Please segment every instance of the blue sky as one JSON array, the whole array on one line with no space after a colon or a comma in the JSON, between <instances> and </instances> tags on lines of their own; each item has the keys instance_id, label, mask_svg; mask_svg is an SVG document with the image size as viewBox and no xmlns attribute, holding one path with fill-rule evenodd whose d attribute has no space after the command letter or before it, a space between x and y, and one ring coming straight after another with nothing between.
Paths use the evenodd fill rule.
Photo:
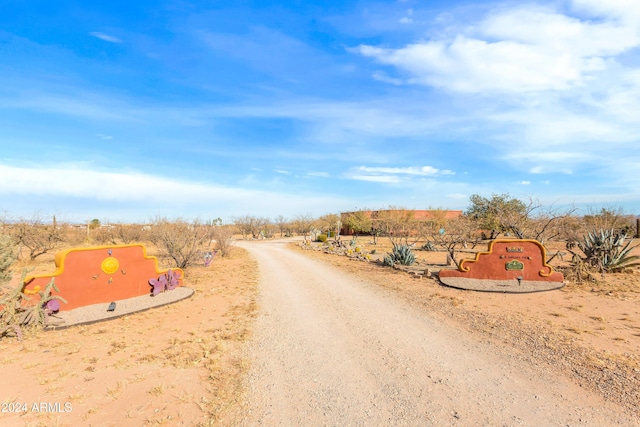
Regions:
<instances>
[{"instance_id":1,"label":"blue sky","mask_svg":"<svg viewBox=\"0 0 640 427\"><path fill-rule=\"evenodd\" d=\"M640 214L640 7L635 0L585 0L513 2L445 1L232 1L105 1L87 2L10 0L0 3L0 191L2 215L12 217L55 214L70 221L144 221L156 216L228 220L246 214L273 217L386 207L466 209L471 194L503 194L556 206L619 207L628 213Z\"/></svg>"}]
</instances>

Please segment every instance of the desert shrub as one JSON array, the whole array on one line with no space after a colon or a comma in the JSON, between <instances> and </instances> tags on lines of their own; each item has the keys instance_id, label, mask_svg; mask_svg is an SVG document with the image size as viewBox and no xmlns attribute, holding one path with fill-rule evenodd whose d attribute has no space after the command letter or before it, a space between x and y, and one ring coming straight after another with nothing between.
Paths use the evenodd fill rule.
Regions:
<instances>
[{"instance_id":1,"label":"desert shrub","mask_svg":"<svg viewBox=\"0 0 640 427\"><path fill-rule=\"evenodd\" d=\"M11 234L14 240L18 245L27 249L31 260L33 260L39 256L44 254L59 247L64 240L63 229L57 223L54 216L52 224L45 224L38 218L31 220L24 220L11 226Z\"/></svg>"},{"instance_id":2,"label":"desert shrub","mask_svg":"<svg viewBox=\"0 0 640 427\"><path fill-rule=\"evenodd\" d=\"M628 268L640 265L640 256L632 256L631 252L639 245L631 246L632 240L626 241L626 233L610 229L602 229L590 231L584 236L582 241L577 242L576 245L582 253L582 255L575 251L575 247L567 247L573 256L573 264L577 266L583 266L584 265L596 268L602 272L618 272Z\"/></svg>"},{"instance_id":3,"label":"desert shrub","mask_svg":"<svg viewBox=\"0 0 640 427\"><path fill-rule=\"evenodd\" d=\"M415 256L412 251L410 246L401 244L403 245L397 245L393 247L392 252L387 255L384 259L384 264L390 266L397 264L408 266L414 264L415 260Z\"/></svg>"},{"instance_id":4,"label":"desert shrub","mask_svg":"<svg viewBox=\"0 0 640 427\"><path fill-rule=\"evenodd\" d=\"M327 235L325 234L318 234L316 240L317 241L323 243L327 242Z\"/></svg>"},{"instance_id":5,"label":"desert shrub","mask_svg":"<svg viewBox=\"0 0 640 427\"><path fill-rule=\"evenodd\" d=\"M4 235L0 235L0 285L7 282L11 279L11 274L9 269L15 260L17 256L17 252L13 242L10 236Z\"/></svg>"},{"instance_id":6,"label":"desert shrub","mask_svg":"<svg viewBox=\"0 0 640 427\"><path fill-rule=\"evenodd\" d=\"M118 223L100 227L91 231L91 238L98 243L118 245L123 244L127 245L133 243L140 243L147 240L148 236L146 235L144 226L140 224L127 224Z\"/></svg>"},{"instance_id":7,"label":"desert shrub","mask_svg":"<svg viewBox=\"0 0 640 427\"><path fill-rule=\"evenodd\" d=\"M265 230L268 226L270 224L270 220L267 218L257 217L249 215L246 215L242 217L238 217L234 219L234 224L242 235L243 236L243 240L247 238L248 235L251 235L253 239L257 239L264 236Z\"/></svg>"},{"instance_id":8,"label":"desert shrub","mask_svg":"<svg viewBox=\"0 0 640 427\"><path fill-rule=\"evenodd\" d=\"M21 340L25 329L40 329L46 327L48 315L59 310L60 302L66 303L66 300L56 295L51 295L52 290L58 291L53 278L45 287L44 289L38 292L38 302L34 304L30 299L31 297L22 292L21 286L11 289L5 286L0 292L0 338L14 336ZM25 275L24 273L21 283L24 283Z\"/></svg>"},{"instance_id":9,"label":"desert shrub","mask_svg":"<svg viewBox=\"0 0 640 427\"><path fill-rule=\"evenodd\" d=\"M229 255L232 249L233 243L233 239L234 229L230 226L218 225L213 227L212 232L212 237L216 242L217 248L220 252L221 256L225 257Z\"/></svg>"},{"instance_id":10,"label":"desert shrub","mask_svg":"<svg viewBox=\"0 0 640 427\"><path fill-rule=\"evenodd\" d=\"M89 231L88 235L92 243L97 244L103 245L110 244L117 244L114 243L111 230L107 227L100 227Z\"/></svg>"},{"instance_id":11,"label":"desert shrub","mask_svg":"<svg viewBox=\"0 0 640 427\"><path fill-rule=\"evenodd\" d=\"M186 269L200 261L202 253L209 248L211 241L211 227L207 226L196 220L189 222L181 220L170 221L164 218L160 218L155 220L151 228L149 238L157 246L161 256L170 260L174 263L176 268Z\"/></svg>"}]
</instances>

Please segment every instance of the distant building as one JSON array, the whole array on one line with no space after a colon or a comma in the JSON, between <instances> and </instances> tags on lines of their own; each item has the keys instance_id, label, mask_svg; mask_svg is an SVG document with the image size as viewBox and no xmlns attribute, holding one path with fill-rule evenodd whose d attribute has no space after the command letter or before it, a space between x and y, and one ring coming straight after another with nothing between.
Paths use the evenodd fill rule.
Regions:
<instances>
[{"instance_id":1,"label":"distant building","mask_svg":"<svg viewBox=\"0 0 640 427\"><path fill-rule=\"evenodd\" d=\"M354 234L345 223L347 218L351 215L360 212L372 220L372 230L377 228L376 223L389 216L395 216L400 217L407 214L410 218L409 221L430 222L453 219L463 215L463 210L416 210L404 209L402 210L369 210L346 212L340 213L342 225L341 230L341 234L346 235L350 235Z\"/></svg>"}]
</instances>

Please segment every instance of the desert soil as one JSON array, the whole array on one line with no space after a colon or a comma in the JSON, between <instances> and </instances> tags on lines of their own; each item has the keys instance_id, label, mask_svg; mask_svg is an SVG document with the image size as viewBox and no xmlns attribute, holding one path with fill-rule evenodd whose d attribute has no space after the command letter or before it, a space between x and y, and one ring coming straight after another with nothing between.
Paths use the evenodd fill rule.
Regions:
<instances>
[{"instance_id":1,"label":"desert soil","mask_svg":"<svg viewBox=\"0 0 640 427\"><path fill-rule=\"evenodd\" d=\"M606 280L587 285L570 283L563 290L533 294L511 295L464 291L443 287L435 280L416 277L370 263L303 249L284 241L240 242L229 258L216 258L209 269L198 265L187 272L184 283L195 290L194 296L174 304L104 322L56 331L28 333L22 340L0 339L0 400L4 409L27 408L19 413L0 412L1 426L309 425L640 425L640 366L640 276L637 270L629 274L608 275ZM53 254L32 266L37 274L53 271ZM422 263L438 263L443 254L418 253Z\"/></svg>"},{"instance_id":2,"label":"desert soil","mask_svg":"<svg viewBox=\"0 0 640 427\"><path fill-rule=\"evenodd\" d=\"M242 249L235 249L229 258L215 258L210 267L196 266L186 272L185 285L195 290L193 297L172 304L98 323L45 332L27 333L22 341L12 338L0 339L0 427L43 426L94 426L98 427L143 426L201 426L218 425L229 409L237 405L241 382L246 367L239 353L249 334L256 308L257 276L255 263ZM54 269L52 254L35 264L35 273L51 273ZM22 265L17 265L12 284L17 286ZM161 267L170 267L169 262L161 260Z\"/></svg>"},{"instance_id":3,"label":"desert soil","mask_svg":"<svg viewBox=\"0 0 640 427\"><path fill-rule=\"evenodd\" d=\"M251 368L247 378L244 410L233 422L243 425L603 425L639 425L635 414L631 413L632 401L626 408L588 387L582 387L567 371L532 353L535 349L510 345L512 337L507 337L506 343L487 334L474 332L454 321L399 296L398 292L372 283L367 276L349 273L302 253L293 252L284 242L255 242L242 244L258 262L261 288L260 311L247 353ZM503 304L513 304L512 296L500 295Z\"/></svg>"}]
</instances>

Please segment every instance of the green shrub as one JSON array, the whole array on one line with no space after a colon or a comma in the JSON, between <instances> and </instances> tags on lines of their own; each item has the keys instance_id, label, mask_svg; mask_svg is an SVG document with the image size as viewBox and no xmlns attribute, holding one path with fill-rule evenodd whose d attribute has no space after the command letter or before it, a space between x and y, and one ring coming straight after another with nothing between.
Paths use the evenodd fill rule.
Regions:
<instances>
[{"instance_id":1,"label":"green shrub","mask_svg":"<svg viewBox=\"0 0 640 427\"><path fill-rule=\"evenodd\" d=\"M327 235L325 234L319 234L317 237L316 241L324 243L327 241Z\"/></svg>"}]
</instances>

